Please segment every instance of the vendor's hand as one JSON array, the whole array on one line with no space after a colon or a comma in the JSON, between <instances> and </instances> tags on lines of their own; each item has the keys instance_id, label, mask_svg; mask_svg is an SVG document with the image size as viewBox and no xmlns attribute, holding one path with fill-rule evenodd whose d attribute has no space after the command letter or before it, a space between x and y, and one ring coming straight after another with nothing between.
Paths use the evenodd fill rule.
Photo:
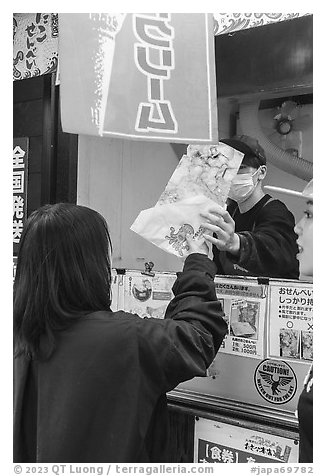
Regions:
<instances>
[{"instance_id":1,"label":"vendor's hand","mask_svg":"<svg viewBox=\"0 0 326 476\"><path fill-rule=\"evenodd\" d=\"M195 253L206 254L204 255L208 256L211 246L209 242L208 244L203 238L199 239L193 239L191 235L186 235L186 240L189 247L189 254Z\"/></svg>"},{"instance_id":2,"label":"vendor's hand","mask_svg":"<svg viewBox=\"0 0 326 476\"><path fill-rule=\"evenodd\" d=\"M208 221L202 224L202 226L216 235L216 237L207 234L203 234L205 239L213 244L221 251L226 251L234 255L238 255L240 248L240 238L235 232L235 223L227 210L226 210L217 204L208 209L207 213L202 213L200 214Z\"/></svg>"}]
</instances>

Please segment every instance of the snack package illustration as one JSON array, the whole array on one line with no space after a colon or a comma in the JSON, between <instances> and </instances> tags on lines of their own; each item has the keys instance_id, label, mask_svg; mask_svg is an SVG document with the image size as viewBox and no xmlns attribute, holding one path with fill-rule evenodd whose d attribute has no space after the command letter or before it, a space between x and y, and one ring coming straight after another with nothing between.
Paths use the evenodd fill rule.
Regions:
<instances>
[{"instance_id":1,"label":"snack package illustration","mask_svg":"<svg viewBox=\"0 0 326 476\"><path fill-rule=\"evenodd\" d=\"M207 211L211 205L216 203L225 208L225 206L231 183L237 172L243 157L242 153L223 143L216 145L208 145L202 146L188 145L187 154L183 156L171 177L166 187L153 208L141 211L131 227L132 230L158 247L168 252L183 258L187 256L189 250L186 239L187 234L196 240L204 240L202 235L206 230L202 227L203 219L200 214Z\"/></svg>"}]
</instances>

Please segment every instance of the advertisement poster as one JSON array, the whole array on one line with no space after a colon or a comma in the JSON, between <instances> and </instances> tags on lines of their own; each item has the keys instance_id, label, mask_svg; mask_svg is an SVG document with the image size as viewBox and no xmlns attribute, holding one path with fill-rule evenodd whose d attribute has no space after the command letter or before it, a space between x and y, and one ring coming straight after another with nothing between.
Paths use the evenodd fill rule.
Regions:
<instances>
[{"instance_id":1,"label":"advertisement poster","mask_svg":"<svg viewBox=\"0 0 326 476\"><path fill-rule=\"evenodd\" d=\"M202 418L196 417L195 421L194 444L194 463L297 463L298 459L298 441L250 429L206 419Z\"/></svg>"},{"instance_id":2,"label":"advertisement poster","mask_svg":"<svg viewBox=\"0 0 326 476\"><path fill-rule=\"evenodd\" d=\"M166 309L169 303L173 299L172 287L176 278L176 274L162 273L157 273L153 276L148 275L135 271L127 271L124 278L124 311L131 313L135 313L142 317L149 317L161 319L164 317Z\"/></svg>"},{"instance_id":3,"label":"advertisement poster","mask_svg":"<svg viewBox=\"0 0 326 476\"><path fill-rule=\"evenodd\" d=\"M277 357L288 360L301 361L311 363L313 359L313 287L312 283L291 283L287 284L283 282L279 284L270 282L269 314L269 346L268 353L270 357Z\"/></svg>"},{"instance_id":4,"label":"advertisement poster","mask_svg":"<svg viewBox=\"0 0 326 476\"><path fill-rule=\"evenodd\" d=\"M266 297L267 289L266 285L260 285L255 282L234 280L225 278L215 278L216 294L219 301L225 314L224 318L228 325L228 331L225 337L219 352L236 355L254 358L262 358L264 349L264 324L266 312Z\"/></svg>"},{"instance_id":5,"label":"advertisement poster","mask_svg":"<svg viewBox=\"0 0 326 476\"><path fill-rule=\"evenodd\" d=\"M214 143L218 140L213 20L213 14L205 13L59 13L59 39L61 118L63 132L109 137L188 143Z\"/></svg>"},{"instance_id":6,"label":"advertisement poster","mask_svg":"<svg viewBox=\"0 0 326 476\"><path fill-rule=\"evenodd\" d=\"M19 244L24 224L27 218L27 191L28 169L28 138L14 138L13 143L13 254L17 256L19 248Z\"/></svg>"}]
</instances>

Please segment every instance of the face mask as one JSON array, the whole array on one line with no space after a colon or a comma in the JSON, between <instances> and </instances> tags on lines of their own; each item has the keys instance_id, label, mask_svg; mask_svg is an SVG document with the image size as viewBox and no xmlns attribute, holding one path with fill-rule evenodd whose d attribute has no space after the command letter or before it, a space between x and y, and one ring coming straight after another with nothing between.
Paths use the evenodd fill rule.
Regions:
<instances>
[{"instance_id":1,"label":"face mask","mask_svg":"<svg viewBox=\"0 0 326 476\"><path fill-rule=\"evenodd\" d=\"M254 175L261 169L259 169L252 174L246 173L248 174L238 174L232 181L229 194L229 198L236 201L237 203L241 203L247 199L251 194L256 186L258 182L254 185L253 179Z\"/></svg>"}]
</instances>

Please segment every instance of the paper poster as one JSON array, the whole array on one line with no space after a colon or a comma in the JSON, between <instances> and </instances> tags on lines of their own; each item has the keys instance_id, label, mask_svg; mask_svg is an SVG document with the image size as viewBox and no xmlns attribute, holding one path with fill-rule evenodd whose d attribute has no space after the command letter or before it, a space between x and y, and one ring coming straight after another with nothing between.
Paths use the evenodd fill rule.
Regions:
<instances>
[{"instance_id":1,"label":"paper poster","mask_svg":"<svg viewBox=\"0 0 326 476\"><path fill-rule=\"evenodd\" d=\"M14 255L18 254L20 240L25 222L27 218L27 194L28 172L28 152L29 138L14 138L13 143L13 251Z\"/></svg>"},{"instance_id":2,"label":"paper poster","mask_svg":"<svg viewBox=\"0 0 326 476\"><path fill-rule=\"evenodd\" d=\"M277 436L272 434L241 427L207 419L196 417L195 421L194 444L194 463L298 463L298 440Z\"/></svg>"},{"instance_id":3,"label":"paper poster","mask_svg":"<svg viewBox=\"0 0 326 476\"><path fill-rule=\"evenodd\" d=\"M221 304L225 314L224 318L228 325L228 331L218 352L254 358L262 358L264 350L264 325L266 313L267 285L260 285L255 282L216 277L215 279L216 293L217 297ZM212 365L208 370L208 375L214 374L214 361Z\"/></svg>"},{"instance_id":4,"label":"paper poster","mask_svg":"<svg viewBox=\"0 0 326 476\"><path fill-rule=\"evenodd\" d=\"M218 139L213 20L213 14L207 13L59 13L60 92L62 117L62 127L64 132L131 139L189 143L213 143Z\"/></svg>"},{"instance_id":5,"label":"paper poster","mask_svg":"<svg viewBox=\"0 0 326 476\"><path fill-rule=\"evenodd\" d=\"M162 273L157 273L153 276L148 275L135 271L127 271L125 275L124 288L124 308L125 312L133 313L137 314L141 317L149 317L161 319L164 318L166 309L173 297L172 288L176 278L176 274Z\"/></svg>"},{"instance_id":6,"label":"paper poster","mask_svg":"<svg viewBox=\"0 0 326 476\"><path fill-rule=\"evenodd\" d=\"M268 339L269 343L268 354L272 357L278 357L287 360L310 362L313 360L313 285L310 283L283 283L279 284L273 283L270 284L269 312L269 334Z\"/></svg>"},{"instance_id":7,"label":"paper poster","mask_svg":"<svg viewBox=\"0 0 326 476\"><path fill-rule=\"evenodd\" d=\"M154 207L142 211L131 226L132 230L155 245L164 250L179 257L186 257L189 253L189 247L186 240L187 235L198 241L203 241L204 228L202 224L204 220L201 214L207 212L210 207L216 204L224 207L229 193L231 182L235 176L242 160L243 154L223 143L215 145L188 145L187 154L183 156ZM209 235L212 232L206 230Z\"/></svg>"}]
</instances>

